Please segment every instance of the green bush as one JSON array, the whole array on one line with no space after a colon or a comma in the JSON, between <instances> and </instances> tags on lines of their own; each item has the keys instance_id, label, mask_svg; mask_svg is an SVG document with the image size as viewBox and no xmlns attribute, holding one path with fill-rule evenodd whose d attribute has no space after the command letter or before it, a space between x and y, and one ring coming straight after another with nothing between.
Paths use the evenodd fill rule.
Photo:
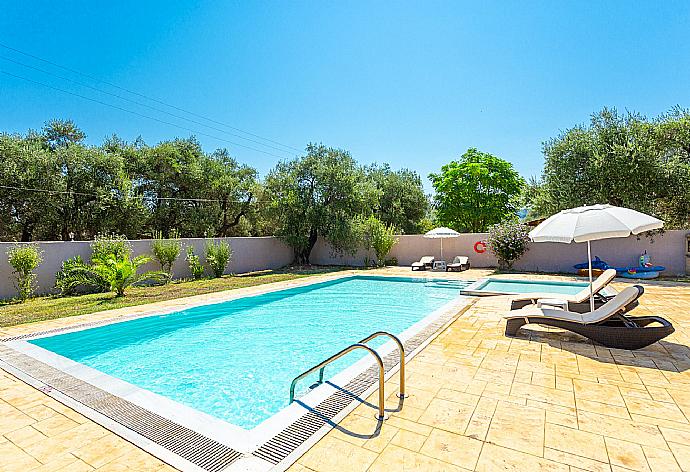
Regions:
<instances>
[{"instance_id":1,"label":"green bush","mask_svg":"<svg viewBox=\"0 0 690 472\"><path fill-rule=\"evenodd\" d=\"M222 277L229 262L232 256L232 250L229 244L223 240L217 243L209 242L206 246L206 260L216 278Z\"/></svg>"},{"instance_id":2,"label":"green bush","mask_svg":"<svg viewBox=\"0 0 690 472\"><path fill-rule=\"evenodd\" d=\"M181 251L181 244L176 231L172 231L169 239L163 239L161 231L154 233L154 239L151 246L152 250L154 256L161 266L162 270L168 274L168 281L172 279L173 275L172 271L172 267L174 263L179 256Z\"/></svg>"},{"instance_id":3,"label":"green bush","mask_svg":"<svg viewBox=\"0 0 690 472\"><path fill-rule=\"evenodd\" d=\"M529 239L528 235L529 231L529 227L523 224L515 222L504 222L499 224L494 225L489 228L488 244L488 248L498 260L499 268L503 270L510 269L514 263L528 250Z\"/></svg>"},{"instance_id":4,"label":"green bush","mask_svg":"<svg viewBox=\"0 0 690 472\"><path fill-rule=\"evenodd\" d=\"M204 274L204 268L200 261L199 256L194 253L194 248L191 246L187 246L187 254L186 259L189 265L190 272L195 280L201 279Z\"/></svg>"},{"instance_id":5,"label":"green bush","mask_svg":"<svg viewBox=\"0 0 690 472\"><path fill-rule=\"evenodd\" d=\"M36 245L30 244L16 244L7 251L8 261L12 267L15 280L15 286L18 292L19 300L24 301L32 295L35 288L35 282L37 275L33 272L39 265L42 261L42 252Z\"/></svg>"},{"instance_id":6,"label":"green bush","mask_svg":"<svg viewBox=\"0 0 690 472\"><path fill-rule=\"evenodd\" d=\"M78 292L83 293L99 293L111 291L111 283L96 272L90 270L90 266L84 262L80 255L63 262L61 269L56 275L56 282L55 287L59 289L62 295L72 295ZM98 234L91 243L91 259L93 263L106 260L111 257L118 260L130 257L131 247L125 236L113 234Z\"/></svg>"},{"instance_id":7,"label":"green bush","mask_svg":"<svg viewBox=\"0 0 690 472\"><path fill-rule=\"evenodd\" d=\"M386 225L374 216L370 216L361 222L361 234L362 244L367 252L373 249L376 255L376 264L380 266L383 265L386 257L398 240L395 236L395 228L390 225ZM366 266L370 265L371 260L367 254L364 262Z\"/></svg>"},{"instance_id":8,"label":"green bush","mask_svg":"<svg viewBox=\"0 0 690 472\"><path fill-rule=\"evenodd\" d=\"M143 255L132 258L127 254L119 256L110 254L103 258L96 258L91 265L74 261L71 262L72 268L62 282L63 286L73 290L76 286L86 286L93 285L97 282L107 284L109 291L115 292L116 296L124 296L127 288L133 285L146 281L154 281L159 282L167 280L168 274L162 271L154 271L138 274L138 268L151 260L151 258Z\"/></svg>"},{"instance_id":9,"label":"green bush","mask_svg":"<svg viewBox=\"0 0 690 472\"><path fill-rule=\"evenodd\" d=\"M126 236L114 234L97 234L91 244L91 260L100 259L104 259L111 255L117 258L122 258L126 255L131 254L131 247L126 237Z\"/></svg>"}]
</instances>

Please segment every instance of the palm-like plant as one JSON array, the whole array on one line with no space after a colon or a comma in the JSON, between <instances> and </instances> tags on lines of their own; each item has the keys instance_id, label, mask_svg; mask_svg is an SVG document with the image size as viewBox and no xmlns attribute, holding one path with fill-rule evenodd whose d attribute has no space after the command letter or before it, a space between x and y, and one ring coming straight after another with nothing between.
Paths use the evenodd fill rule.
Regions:
<instances>
[{"instance_id":1,"label":"palm-like plant","mask_svg":"<svg viewBox=\"0 0 690 472\"><path fill-rule=\"evenodd\" d=\"M93 259L92 264L88 265L82 262L74 262L74 266L67 284L72 286L85 285L92 285L99 281L106 283L111 291L115 292L117 297L124 296L127 288L133 285L146 281L162 282L167 280L168 274L164 271L148 271L139 275L138 268L150 261L150 257L142 255L130 258L129 254L109 254Z\"/></svg>"}]
</instances>

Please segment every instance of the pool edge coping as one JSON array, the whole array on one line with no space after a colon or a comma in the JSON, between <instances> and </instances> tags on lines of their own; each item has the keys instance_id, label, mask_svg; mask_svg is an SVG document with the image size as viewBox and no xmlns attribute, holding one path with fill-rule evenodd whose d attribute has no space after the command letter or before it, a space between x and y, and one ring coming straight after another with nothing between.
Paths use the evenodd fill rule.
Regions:
<instances>
[{"instance_id":1,"label":"pool edge coping","mask_svg":"<svg viewBox=\"0 0 690 472\"><path fill-rule=\"evenodd\" d=\"M26 383L38 389L111 431L173 466L185 470L206 470L194 464L167 448L146 437L141 435L114 419L51 386L43 380L32 375L6 361L0 357L0 366ZM408 341L423 334L424 338L411 352L406 353L406 359L411 359L421 351L474 303L470 298L457 296L406 329L421 325L408 339ZM314 277L306 277L297 281L278 282L262 288L266 290L239 293L235 290L225 291L223 299L198 300L198 296L191 297L187 304L170 306L168 312L179 311L195 306L207 305L252 296L346 278L367 275L356 271L345 271L340 273ZM232 461L221 470L234 470L234 464L246 463L249 459L258 467L257 460L265 462L264 466L256 470L283 470L289 466L333 427L326 421L318 430L312 433L285 457L275 464L256 457L257 452L288 427L259 443L253 452L238 451L230 445L224 444L240 454L240 457ZM87 323L76 323L70 326L20 335L15 337L0 339L0 345L27 356L34 362L43 364L43 361L16 349L6 342L25 341L31 338L47 336L112 324L139 318L163 314L157 306L151 306L148 310ZM339 421L360 404L358 398L366 398L377 389L375 381L362 393L354 395L350 402L328 421ZM395 362L386 372L386 380L399 371L399 362ZM305 416L307 412L318 409L318 405L310 409L303 409L303 413L292 420L290 427ZM375 278L401 277L397 275L368 274ZM45 364L72 378L72 374L50 364ZM425 279L432 281L441 277L403 277L402 278ZM431 332L425 333L442 317L444 322L439 326L435 326ZM327 401L335 395L331 392L322 403ZM118 395L105 390L109 394L121 399ZM200 432L191 430L203 436L204 432ZM355 367L360 361L346 370ZM166 421L173 421L163 416ZM216 441L212 436L207 438ZM90 384L94 389L99 388Z\"/></svg>"}]
</instances>

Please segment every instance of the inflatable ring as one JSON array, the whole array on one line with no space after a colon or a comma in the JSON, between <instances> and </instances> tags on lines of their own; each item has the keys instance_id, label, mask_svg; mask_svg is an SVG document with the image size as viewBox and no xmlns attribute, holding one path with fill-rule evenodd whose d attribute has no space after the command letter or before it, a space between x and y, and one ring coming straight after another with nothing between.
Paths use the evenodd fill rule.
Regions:
<instances>
[{"instance_id":1,"label":"inflatable ring","mask_svg":"<svg viewBox=\"0 0 690 472\"><path fill-rule=\"evenodd\" d=\"M486 243L482 241L477 241L474 245L474 251L479 254L484 253L486 250Z\"/></svg>"}]
</instances>

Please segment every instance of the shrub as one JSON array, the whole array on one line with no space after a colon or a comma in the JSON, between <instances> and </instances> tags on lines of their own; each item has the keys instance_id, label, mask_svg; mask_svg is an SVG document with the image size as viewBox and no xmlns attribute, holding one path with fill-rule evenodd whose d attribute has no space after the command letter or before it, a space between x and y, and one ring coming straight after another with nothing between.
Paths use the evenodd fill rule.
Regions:
<instances>
[{"instance_id":1,"label":"shrub","mask_svg":"<svg viewBox=\"0 0 690 472\"><path fill-rule=\"evenodd\" d=\"M7 251L8 261L12 267L15 280L15 286L18 292L19 300L24 301L32 295L35 287L35 282L37 275L33 272L39 265L42 261L42 252L36 245L28 244L18 244L13 246Z\"/></svg>"},{"instance_id":2,"label":"shrub","mask_svg":"<svg viewBox=\"0 0 690 472\"><path fill-rule=\"evenodd\" d=\"M392 258L388 258L384 261L384 265L389 266L398 266L399 262L397 258L395 257L390 257Z\"/></svg>"},{"instance_id":3,"label":"shrub","mask_svg":"<svg viewBox=\"0 0 690 472\"><path fill-rule=\"evenodd\" d=\"M104 259L111 255L117 258L122 258L127 255L131 254L131 247L128 242L126 236L114 234L99 234L95 236L94 240L91 244L91 260Z\"/></svg>"},{"instance_id":4,"label":"shrub","mask_svg":"<svg viewBox=\"0 0 690 472\"><path fill-rule=\"evenodd\" d=\"M373 249L376 255L376 262L379 266L383 265L386 257L398 240L395 236L395 228L390 225L386 225L374 216L370 216L361 222L361 233L362 243L365 249L369 251ZM367 254L364 262L367 267L369 265L370 259Z\"/></svg>"},{"instance_id":5,"label":"shrub","mask_svg":"<svg viewBox=\"0 0 690 472\"><path fill-rule=\"evenodd\" d=\"M166 239L162 239L162 233L158 232L154 233L154 239L151 247L154 256L161 266L162 270L168 274L168 281L172 279L173 275L172 271L172 267L174 263L179 256L181 251L181 244L176 231L173 231L170 238Z\"/></svg>"},{"instance_id":6,"label":"shrub","mask_svg":"<svg viewBox=\"0 0 690 472\"><path fill-rule=\"evenodd\" d=\"M199 256L194 253L194 248L191 246L187 246L187 254L186 259L188 262L190 271L194 279L197 280L202 278L204 274L204 268L200 261Z\"/></svg>"},{"instance_id":7,"label":"shrub","mask_svg":"<svg viewBox=\"0 0 690 472\"><path fill-rule=\"evenodd\" d=\"M230 246L226 241L221 241L217 243L209 242L206 246L206 261L210 266L215 278L222 277L232 255L232 251Z\"/></svg>"},{"instance_id":8,"label":"shrub","mask_svg":"<svg viewBox=\"0 0 690 472\"><path fill-rule=\"evenodd\" d=\"M103 258L96 258L91 265L72 261L73 268L64 279L63 285L68 288L92 285L97 281L107 284L109 291L115 292L117 296L124 296L127 288L131 286L148 280L153 281L162 281L167 280L167 273L162 271L152 271L141 274L137 273L139 267L152 259L147 256L138 256L130 259L129 253L119 257L111 254Z\"/></svg>"},{"instance_id":9,"label":"shrub","mask_svg":"<svg viewBox=\"0 0 690 472\"><path fill-rule=\"evenodd\" d=\"M56 275L56 282L55 287L59 289L62 295L72 295L78 292L85 293L106 292L111 290L111 283L96 272L90 270L91 266L85 263L79 255L63 262L61 269ZM106 260L111 257L118 260L130 257L131 247L125 236L113 234L97 234L91 244L91 259L93 263Z\"/></svg>"},{"instance_id":10,"label":"shrub","mask_svg":"<svg viewBox=\"0 0 690 472\"><path fill-rule=\"evenodd\" d=\"M489 249L498 260L499 268L503 270L510 269L514 263L528 250L529 239L528 235L529 229L526 225L515 222L505 222L494 225L489 228L488 245Z\"/></svg>"}]
</instances>

